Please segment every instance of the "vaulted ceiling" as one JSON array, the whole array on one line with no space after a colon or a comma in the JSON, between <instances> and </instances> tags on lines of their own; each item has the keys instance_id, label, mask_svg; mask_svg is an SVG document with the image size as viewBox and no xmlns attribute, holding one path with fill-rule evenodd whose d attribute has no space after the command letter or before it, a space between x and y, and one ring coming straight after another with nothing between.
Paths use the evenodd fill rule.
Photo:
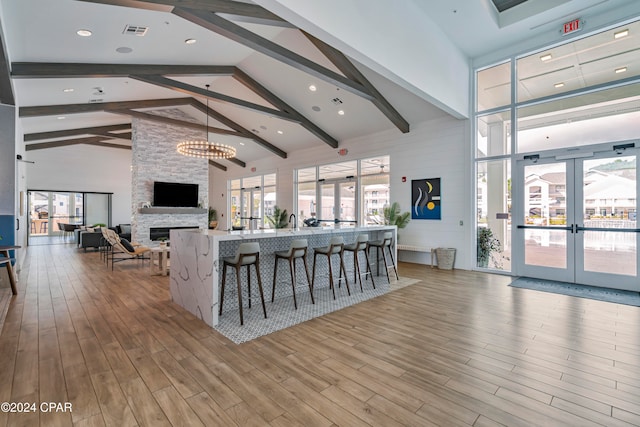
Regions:
<instances>
[{"instance_id":1,"label":"vaulted ceiling","mask_svg":"<svg viewBox=\"0 0 640 427\"><path fill-rule=\"evenodd\" d=\"M209 139L234 146L237 150L237 158L212 162L217 168L245 167L247 162L269 156L285 157L292 151L319 146L335 150L344 139L394 128L399 134L409 132L412 124L446 114L428 103L255 4L225 0L19 0L2 0L2 40L4 47L0 63L0 97L3 103L18 105L27 151L82 144L96 145L118 149L131 149L131 118L141 118L203 130L208 122ZM194 118L194 122L181 122L156 114L158 110L176 108ZM80 30L90 31L89 37L77 35Z\"/></svg>"}]
</instances>

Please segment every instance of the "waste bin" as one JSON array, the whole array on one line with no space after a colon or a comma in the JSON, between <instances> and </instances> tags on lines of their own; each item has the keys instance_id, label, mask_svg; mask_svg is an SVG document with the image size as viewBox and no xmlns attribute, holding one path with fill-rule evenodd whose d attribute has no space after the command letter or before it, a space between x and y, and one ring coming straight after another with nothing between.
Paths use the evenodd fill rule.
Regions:
<instances>
[{"instance_id":1,"label":"waste bin","mask_svg":"<svg viewBox=\"0 0 640 427\"><path fill-rule=\"evenodd\" d=\"M447 270L451 270L453 267L455 259L456 249L454 248L436 248L437 265L439 269Z\"/></svg>"}]
</instances>

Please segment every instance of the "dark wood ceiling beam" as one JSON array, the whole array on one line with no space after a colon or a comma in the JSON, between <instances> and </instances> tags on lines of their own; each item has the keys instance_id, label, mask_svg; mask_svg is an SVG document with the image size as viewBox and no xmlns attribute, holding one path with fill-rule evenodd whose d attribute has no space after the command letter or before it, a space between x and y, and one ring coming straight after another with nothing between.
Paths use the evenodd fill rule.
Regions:
<instances>
[{"instance_id":1,"label":"dark wood ceiling beam","mask_svg":"<svg viewBox=\"0 0 640 427\"><path fill-rule=\"evenodd\" d=\"M213 166L221 170L226 171L227 171L227 167L219 163L215 162L211 160L208 161L209 165Z\"/></svg>"},{"instance_id":2,"label":"dark wood ceiling beam","mask_svg":"<svg viewBox=\"0 0 640 427\"><path fill-rule=\"evenodd\" d=\"M79 138L32 144L25 145L25 151L31 151L52 148L84 144L113 148L127 149L131 151L131 146L110 143L105 141L105 137L86 137L84 138Z\"/></svg>"},{"instance_id":3,"label":"dark wood ceiling beam","mask_svg":"<svg viewBox=\"0 0 640 427\"><path fill-rule=\"evenodd\" d=\"M111 64L71 63L48 63L12 62L11 77L16 78L89 78L122 77L128 77L132 74L145 75L198 76L232 76L235 66L180 65Z\"/></svg>"},{"instance_id":4,"label":"dark wood ceiling beam","mask_svg":"<svg viewBox=\"0 0 640 427\"><path fill-rule=\"evenodd\" d=\"M131 75L130 77L133 79L184 93L195 96L200 96L208 98L212 100L226 102L237 106L243 108L271 116L290 121L296 121L289 112L285 112L226 95L212 91L208 91L202 88L157 75L153 76L149 75Z\"/></svg>"},{"instance_id":5,"label":"dark wood ceiling beam","mask_svg":"<svg viewBox=\"0 0 640 427\"><path fill-rule=\"evenodd\" d=\"M171 98L167 99L147 100L99 103L70 104L43 106L20 107L19 112L19 117L33 117L55 115L77 114L104 111L108 110L129 109L162 108L186 105L191 105L191 98Z\"/></svg>"},{"instance_id":6,"label":"dark wood ceiling beam","mask_svg":"<svg viewBox=\"0 0 640 427\"><path fill-rule=\"evenodd\" d=\"M247 87L267 101L281 110L287 112L297 119L302 126L330 146L334 148L338 148L338 141L331 136L300 113L295 109L259 83L240 69L236 69L233 77Z\"/></svg>"},{"instance_id":7,"label":"dark wood ceiling beam","mask_svg":"<svg viewBox=\"0 0 640 427\"><path fill-rule=\"evenodd\" d=\"M355 81L363 85L366 89L373 97L371 101L396 127L404 133L410 132L410 125L400 114L368 80L343 53L306 32L302 31L305 36L313 43L315 47L329 59L341 72L351 80Z\"/></svg>"},{"instance_id":8,"label":"dark wood ceiling beam","mask_svg":"<svg viewBox=\"0 0 640 427\"><path fill-rule=\"evenodd\" d=\"M206 10L199 10L176 7L171 13L226 37L238 43L251 48L270 57L316 77L336 86L370 100L372 96L361 84L354 82L343 76L321 66L250 31L228 20Z\"/></svg>"},{"instance_id":9,"label":"dark wood ceiling beam","mask_svg":"<svg viewBox=\"0 0 640 427\"><path fill-rule=\"evenodd\" d=\"M153 121L174 126L180 126L189 128L205 130L206 125L169 118L152 114L129 110L113 110L112 113L119 114L124 114L145 120ZM234 136L245 137L246 136L235 131L231 131L222 129L209 127L210 132L215 133ZM228 160L242 167L246 167L246 163L238 158L233 158Z\"/></svg>"},{"instance_id":10,"label":"dark wood ceiling beam","mask_svg":"<svg viewBox=\"0 0 640 427\"><path fill-rule=\"evenodd\" d=\"M11 82L9 58L7 53L5 40L4 39L4 32L2 27L2 23L0 20L0 103L7 105L15 105L15 99Z\"/></svg>"},{"instance_id":11,"label":"dark wood ceiling beam","mask_svg":"<svg viewBox=\"0 0 640 427\"><path fill-rule=\"evenodd\" d=\"M132 136L132 132L123 132L119 133L115 132L107 132L106 135L107 136L111 138L116 138L120 139L131 140Z\"/></svg>"},{"instance_id":12,"label":"dark wood ceiling beam","mask_svg":"<svg viewBox=\"0 0 640 427\"><path fill-rule=\"evenodd\" d=\"M169 12L175 7L181 7L193 9L206 10L226 14L236 20L266 25L286 27L293 27L291 24L260 6L252 4L229 0L142 0L138 1L132 0L79 0L87 2L113 5Z\"/></svg>"},{"instance_id":13,"label":"dark wood ceiling beam","mask_svg":"<svg viewBox=\"0 0 640 427\"><path fill-rule=\"evenodd\" d=\"M127 115L133 117L165 124L173 126L177 126L200 130L204 133L207 126L203 124L176 119L149 113L136 111L129 109L113 109L106 112L117 114ZM235 131L208 126L208 132L218 134L236 136L244 136ZM117 135L111 135L115 137Z\"/></svg>"},{"instance_id":14,"label":"dark wood ceiling beam","mask_svg":"<svg viewBox=\"0 0 640 427\"><path fill-rule=\"evenodd\" d=\"M36 141L46 139L60 138L81 135L94 135L98 134L102 135L106 132L125 130L131 130L131 123L124 123L122 124L107 126L72 129L57 131L34 133L24 135L24 141L27 142ZM109 135L109 137L115 137L115 135Z\"/></svg>"},{"instance_id":15,"label":"dark wood ceiling beam","mask_svg":"<svg viewBox=\"0 0 640 427\"><path fill-rule=\"evenodd\" d=\"M195 108L209 115L219 122L228 127L235 130L246 138L252 139L258 144L269 151L283 158L287 158L287 153L255 134L218 112L207 107L199 101L192 99L191 105Z\"/></svg>"}]
</instances>

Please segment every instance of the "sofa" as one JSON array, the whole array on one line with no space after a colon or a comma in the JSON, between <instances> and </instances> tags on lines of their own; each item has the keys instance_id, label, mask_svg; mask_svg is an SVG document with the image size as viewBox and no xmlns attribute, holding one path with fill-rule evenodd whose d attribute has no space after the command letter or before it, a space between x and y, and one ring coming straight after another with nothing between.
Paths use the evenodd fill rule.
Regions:
<instances>
[{"instance_id":1,"label":"sofa","mask_svg":"<svg viewBox=\"0 0 640 427\"><path fill-rule=\"evenodd\" d=\"M131 224L120 224L114 227L109 227L110 229L114 231L119 235L121 239L125 239L129 241L131 241Z\"/></svg>"},{"instance_id":2,"label":"sofa","mask_svg":"<svg viewBox=\"0 0 640 427\"><path fill-rule=\"evenodd\" d=\"M78 247L82 248L86 251L88 247L97 249L101 246L102 240L103 235L101 230L98 226L98 228L90 228L83 230L79 230L77 242L78 242Z\"/></svg>"}]
</instances>

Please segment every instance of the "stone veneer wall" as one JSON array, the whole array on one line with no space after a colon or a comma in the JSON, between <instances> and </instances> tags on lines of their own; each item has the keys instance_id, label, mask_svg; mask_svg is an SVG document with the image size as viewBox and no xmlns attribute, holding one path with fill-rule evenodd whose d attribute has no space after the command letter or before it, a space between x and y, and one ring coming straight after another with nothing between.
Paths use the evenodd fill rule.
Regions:
<instances>
[{"instance_id":1,"label":"stone veneer wall","mask_svg":"<svg viewBox=\"0 0 640 427\"><path fill-rule=\"evenodd\" d=\"M207 160L183 156L176 151L176 145L180 140L205 138L204 131L133 118L132 125L132 240L147 245L154 245L149 238L149 231L151 227L197 226L205 230L208 226L208 214L141 214L139 210L143 203L153 201L153 181L199 184L199 201L204 209L208 207L208 196L209 170ZM185 121L198 122L178 109L156 111L152 113Z\"/></svg>"}]
</instances>

